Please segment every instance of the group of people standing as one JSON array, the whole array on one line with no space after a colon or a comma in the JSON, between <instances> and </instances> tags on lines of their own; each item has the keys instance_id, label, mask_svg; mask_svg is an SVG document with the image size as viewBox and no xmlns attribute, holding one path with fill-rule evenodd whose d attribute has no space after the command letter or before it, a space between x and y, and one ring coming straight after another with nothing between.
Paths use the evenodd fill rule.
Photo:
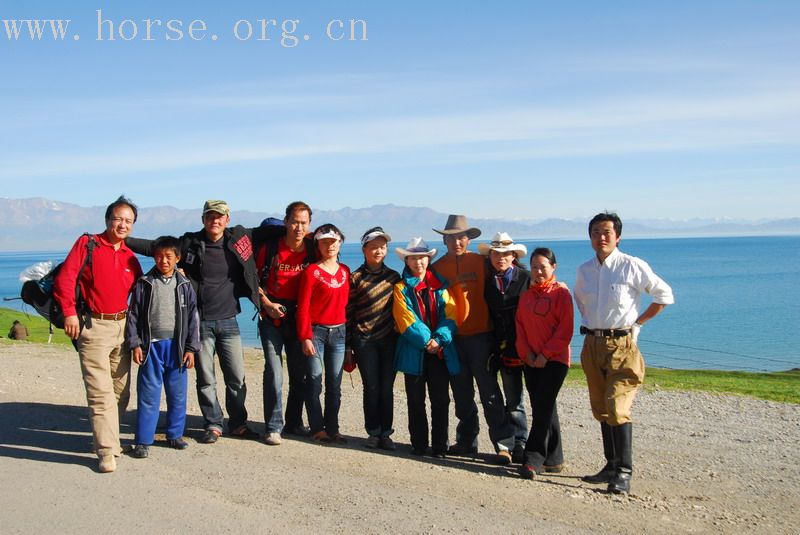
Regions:
<instances>
[{"instance_id":1,"label":"group of people standing","mask_svg":"<svg viewBox=\"0 0 800 535\"><path fill-rule=\"evenodd\" d=\"M404 373L412 454L438 457L468 455L478 452L479 412L475 399L476 386L498 464L518 464L521 477L562 470L564 462L556 400L570 365L574 302L568 288L556 279L557 259L552 249L535 248L526 269L527 249L502 231L472 253L467 246L482 233L460 215L451 215L440 231L447 252L434 263L437 251L417 236L394 251L404 263L400 274L384 264L392 237L380 227L369 228L360 239L365 262L353 272L338 259L345 236L334 224L324 224L311 232L312 209L300 200L287 206L284 219L252 228L230 225L230 207L222 200L207 201L202 211L203 230L150 241L129 236L138 213L135 204L121 196L106 211L106 232L80 238L73 247L56 282L55 295L65 312L65 332L78 343L100 472L114 471L121 451L118 422L129 401L130 352L138 365L138 412L133 457L146 458L154 438L162 383L167 391L167 445L180 450L189 446L182 437L185 425L187 369L196 368L198 399L205 424L200 443L215 443L223 433L223 413L216 395L215 354L219 359L225 385L228 436L259 439L248 423L243 355L236 316L240 311L239 297L248 297L259 311L259 331L265 356L263 400L266 445L279 446L284 435L306 436L319 443L347 443L339 427L342 372L358 366L364 387L363 404L367 447L394 450L393 393L396 372ZM609 492L629 492L632 469L630 408L644 374L644 362L636 344L640 327L673 301L671 289L642 261L617 250L623 226L616 214L600 213L588 224L595 256L579 269L575 290L584 338L581 360L588 383L593 414L600 421L606 465L586 482L607 483ZM449 443L449 407L451 390L458 421L454 444ZM134 253L155 257L155 267L144 276ZM651 294L653 302L645 311L639 311L641 293ZM283 405L283 362L289 377L285 411ZM523 398L523 381L528 390L532 409L528 415ZM87 263L87 240L95 241ZM430 423L426 412L426 397L430 397ZM305 405L309 427L302 423Z\"/></svg>"}]
</instances>

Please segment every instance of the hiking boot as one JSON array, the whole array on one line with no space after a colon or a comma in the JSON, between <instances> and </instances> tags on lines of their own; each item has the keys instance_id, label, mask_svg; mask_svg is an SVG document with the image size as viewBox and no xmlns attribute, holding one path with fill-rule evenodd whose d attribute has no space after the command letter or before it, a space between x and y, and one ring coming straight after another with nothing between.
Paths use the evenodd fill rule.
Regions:
<instances>
[{"instance_id":1,"label":"hiking boot","mask_svg":"<svg viewBox=\"0 0 800 535\"><path fill-rule=\"evenodd\" d=\"M324 430L313 434L312 439L314 442L327 444L331 442L331 438Z\"/></svg>"},{"instance_id":2,"label":"hiking boot","mask_svg":"<svg viewBox=\"0 0 800 535\"><path fill-rule=\"evenodd\" d=\"M534 480L537 470L533 465L526 464L522 464L518 469L518 473L523 479Z\"/></svg>"},{"instance_id":3,"label":"hiking boot","mask_svg":"<svg viewBox=\"0 0 800 535\"><path fill-rule=\"evenodd\" d=\"M260 438L258 434L245 425L244 424L240 426L230 431L229 430L229 435L234 438L243 439L256 439Z\"/></svg>"},{"instance_id":4,"label":"hiking boot","mask_svg":"<svg viewBox=\"0 0 800 535\"><path fill-rule=\"evenodd\" d=\"M365 440L364 445L365 447L371 449L376 449L381 446L381 438L377 436L370 436Z\"/></svg>"},{"instance_id":5,"label":"hiking boot","mask_svg":"<svg viewBox=\"0 0 800 535\"><path fill-rule=\"evenodd\" d=\"M386 437L381 437L379 445L381 449L389 451L396 451L396 446L393 440L388 436L384 436Z\"/></svg>"},{"instance_id":6,"label":"hiking boot","mask_svg":"<svg viewBox=\"0 0 800 535\"><path fill-rule=\"evenodd\" d=\"M211 428L213 429L207 429L199 440L200 443L208 444L212 444L216 443L221 435L221 431Z\"/></svg>"},{"instance_id":7,"label":"hiking boot","mask_svg":"<svg viewBox=\"0 0 800 535\"><path fill-rule=\"evenodd\" d=\"M270 432L265 435L264 439L264 443L271 446L276 446L281 444L282 438L280 434L276 432Z\"/></svg>"},{"instance_id":8,"label":"hiking boot","mask_svg":"<svg viewBox=\"0 0 800 535\"><path fill-rule=\"evenodd\" d=\"M563 470L564 465L562 464L557 464L555 465L543 465L539 473L561 473Z\"/></svg>"},{"instance_id":9,"label":"hiking boot","mask_svg":"<svg viewBox=\"0 0 800 535\"><path fill-rule=\"evenodd\" d=\"M512 456L510 452L506 450L502 450L497 453L496 458L496 464L503 466L509 466L512 462Z\"/></svg>"},{"instance_id":10,"label":"hiking boot","mask_svg":"<svg viewBox=\"0 0 800 535\"><path fill-rule=\"evenodd\" d=\"M99 457L98 471L102 473L108 473L116 471L116 461L114 455L106 455Z\"/></svg>"},{"instance_id":11,"label":"hiking boot","mask_svg":"<svg viewBox=\"0 0 800 535\"><path fill-rule=\"evenodd\" d=\"M456 443L448 448L448 454L455 456L459 456L472 455L477 453L478 451L477 447L468 444L460 443Z\"/></svg>"},{"instance_id":12,"label":"hiking boot","mask_svg":"<svg viewBox=\"0 0 800 535\"><path fill-rule=\"evenodd\" d=\"M149 457L149 449L148 445L141 444L137 444L130 452L130 456L134 458L143 459Z\"/></svg>"},{"instance_id":13,"label":"hiking boot","mask_svg":"<svg viewBox=\"0 0 800 535\"><path fill-rule=\"evenodd\" d=\"M311 431L309 427L302 425L296 426L288 426L284 428L283 433L285 435L290 435L302 437L307 437L311 436Z\"/></svg>"},{"instance_id":14,"label":"hiking boot","mask_svg":"<svg viewBox=\"0 0 800 535\"><path fill-rule=\"evenodd\" d=\"M190 445L181 437L171 439L167 439L167 443L168 447L178 450L182 450L187 449Z\"/></svg>"}]
</instances>

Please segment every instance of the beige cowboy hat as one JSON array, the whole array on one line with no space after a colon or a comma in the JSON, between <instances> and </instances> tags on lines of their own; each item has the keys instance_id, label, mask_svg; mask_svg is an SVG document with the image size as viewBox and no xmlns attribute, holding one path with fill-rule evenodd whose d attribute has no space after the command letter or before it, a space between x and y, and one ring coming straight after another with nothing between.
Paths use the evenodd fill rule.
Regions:
<instances>
[{"instance_id":1,"label":"beige cowboy hat","mask_svg":"<svg viewBox=\"0 0 800 535\"><path fill-rule=\"evenodd\" d=\"M396 247L395 251L399 258L405 262L406 257L411 256L428 256L432 259L437 254L437 250L434 248L430 248L424 240L420 237L412 237L406 248Z\"/></svg>"},{"instance_id":2,"label":"beige cowboy hat","mask_svg":"<svg viewBox=\"0 0 800 535\"><path fill-rule=\"evenodd\" d=\"M481 231L477 228L473 227L469 227L466 216L462 215L449 215L444 230L431 229L436 232L445 236L450 235L465 234L470 239L475 239L481 235Z\"/></svg>"},{"instance_id":3,"label":"beige cowboy hat","mask_svg":"<svg viewBox=\"0 0 800 535\"><path fill-rule=\"evenodd\" d=\"M493 237L491 243L482 243L478 245L478 250L480 254L488 256L492 250L502 253L509 252L513 252L518 259L527 255L527 248L524 244L514 243L509 234L505 232L498 232Z\"/></svg>"}]
</instances>

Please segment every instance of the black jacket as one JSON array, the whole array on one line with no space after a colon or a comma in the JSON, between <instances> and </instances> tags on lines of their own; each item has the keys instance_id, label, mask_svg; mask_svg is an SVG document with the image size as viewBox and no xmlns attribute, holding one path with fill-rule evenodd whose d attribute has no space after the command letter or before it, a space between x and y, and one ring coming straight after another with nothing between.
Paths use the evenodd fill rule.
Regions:
<instances>
[{"instance_id":1,"label":"black jacket","mask_svg":"<svg viewBox=\"0 0 800 535\"><path fill-rule=\"evenodd\" d=\"M144 360L149 353L151 341L150 320L150 313L152 305L153 280L158 272L155 267L146 274L140 277L134 288L132 297L127 316L125 338L131 349L141 346ZM175 339L181 360L185 351L199 352L200 348L199 322L196 295L188 279L176 271L176 325L178 329L178 333Z\"/></svg>"},{"instance_id":2,"label":"black jacket","mask_svg":"<svg viewBox=\"0 0 800 535\"><path fill-rule=\"evenodd\" d=\"M494 277L497 272L490 266L488 270L489 276L484 287L484 296L488 306L493 326L493 332L495 340L494 350L498 356L518 357L515 345L516 333L515 316L520 296L527 290L530 284L530 271L515 265L511 281L504 295L496 288Z\"/></svg>"}]
</instances>

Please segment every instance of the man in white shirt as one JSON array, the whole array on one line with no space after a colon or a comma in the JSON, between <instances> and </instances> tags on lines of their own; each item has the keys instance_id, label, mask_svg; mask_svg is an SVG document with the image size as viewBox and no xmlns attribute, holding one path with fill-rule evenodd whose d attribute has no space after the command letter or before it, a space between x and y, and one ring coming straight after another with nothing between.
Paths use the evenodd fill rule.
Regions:
<instances>
[{"instance_id":1,"label":"man in white shirt","mask_svg":"<svg viewBox=\"0 0 800 535\"><path fill-rule=\"evenodd\" d=\"M585 335L581 356L581 362L587 381L591 406L594 417L600 421L606 465L597 474L583 477L583 481L591 483L608 483L608 493L629 493L632 470L632 430L631 409L636 393L644 378L645 364L637 344L638 335L642 326L674 301L672 290L643 260L623 253L617 248L621 238L622 222L616 213L597 214L589 223L589 236L596 256L579 267L575 284L574 295L581 317L580 333ZM653 298L651 303L642 313L640 304L642 292Z\"/></svg>"}]
</instances>

